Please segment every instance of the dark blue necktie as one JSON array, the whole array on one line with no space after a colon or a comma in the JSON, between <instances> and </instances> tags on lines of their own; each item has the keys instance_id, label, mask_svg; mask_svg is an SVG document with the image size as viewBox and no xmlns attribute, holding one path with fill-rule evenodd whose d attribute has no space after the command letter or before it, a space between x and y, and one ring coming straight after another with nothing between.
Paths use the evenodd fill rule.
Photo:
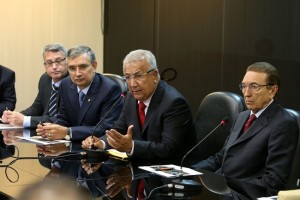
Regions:
<instances>
[{"instance_id":1,"label":"dark blue necktie","mask_svg":"<svg viewBox=\"0 0 300 200\"><path fill-rule=\"evenodd\" d=\"M85 95L83 91L81 89L79 92L79 100L80 108L82 106L84 99Z\"/></svg>"}]
</instances>

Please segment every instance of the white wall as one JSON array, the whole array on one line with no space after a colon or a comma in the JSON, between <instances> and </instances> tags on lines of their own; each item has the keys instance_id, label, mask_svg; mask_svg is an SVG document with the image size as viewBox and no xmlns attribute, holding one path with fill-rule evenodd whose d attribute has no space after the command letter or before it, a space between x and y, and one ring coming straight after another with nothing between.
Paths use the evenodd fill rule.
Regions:
<instances>
[{"instance_id":1,"label":"white wall","mask_svg":"<svg viewBox=\"0 0 300 200\"><path fill-rule=\"evenodd\" d=\"M102 0L8 0L0 0L0 63L3 65L12 69L16 72L16 81L17 103L16 110L21 110L28 107L33 101L36 96L39 77L45 70L43 65L42 50L45 45L51 43L62 43L67 49L77 45L86 45L92 48L96 55L99 65L97 72L103 72L103 37L101 29L102 7Z\"/></svg>"}]
</instances>

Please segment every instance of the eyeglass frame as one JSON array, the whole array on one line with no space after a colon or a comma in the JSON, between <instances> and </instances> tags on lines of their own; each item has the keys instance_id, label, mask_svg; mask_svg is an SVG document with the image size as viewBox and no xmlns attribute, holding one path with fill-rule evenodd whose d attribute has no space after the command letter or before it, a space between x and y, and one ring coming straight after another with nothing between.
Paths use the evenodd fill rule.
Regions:
<instances>
[{"instance_id":1,"label":"eyeglass frame","mask_svg":"<svg viewBox=\"0 0 300 200\"><path fill-rule=\"evenodd\" d=\"M62 62L66 60L66 58L61 58L63 59L57 59L54 61L48 61L50 62L47 61L43 63L45 67L50 67L55 63L56 66L58 66L62 64Z\"/></svg>"},{"instance_id":2,"label":"eyeglass frame","mask_svg":"<svg viewBox=\"0 0 300 200\"><path fill-rule=\"evenodd\" d=\"M142 74L136 73L138 74L126 75L122 76L122 79L127 82L128 82L132 79L136 81L141 81L145 75L149 74L155 71L157 69L153 69L149 70L146 72Z\"/></svg>"},{"instance_id":3,"label":"eyeglass frame","mask_svg":"<svg viewBox=\"0 0 300 200\"><path fill-rule=\"evenodd\" d=\"M250 91L254 92L258 92L261 88L267 86L265 87L270 86L274 86L274 84L268 84L262 85L255 83L251 83L247 85L246 85L242 83L239 84L239 88L242 92L246 92L245 91L247 87Z\"/></svg>"}]
</instances>

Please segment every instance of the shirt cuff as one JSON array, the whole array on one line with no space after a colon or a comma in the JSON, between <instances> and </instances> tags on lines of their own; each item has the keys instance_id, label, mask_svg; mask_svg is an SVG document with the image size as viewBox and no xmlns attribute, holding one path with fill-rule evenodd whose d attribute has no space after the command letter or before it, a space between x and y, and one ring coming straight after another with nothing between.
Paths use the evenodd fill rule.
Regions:
<instances>
[{"instance_id":1,"label":"shirt cuff","mask_svg":"<svg viewBox=\"0 0 300 200\"><path fill-rule=\"evenodd\" d=\"M69 127L69 131L70 139L72 139L72 131L71 127Z\"/></svg>"},{"instance_id":2,"label":"shirt cuff","mask_svg":"<svg viewBox=\"0 0 300 200\"><path fill-rule=\"evenodd\" d=\"M31 116L24 116L23 125L24 128L26 128L30 127L31 123L30 124L31 120Z\"/></svg>"},{"instance_id":3,"label":"shirt cuff","mask_svg":"<svg viewBox=\"0 0 300 200\"><path fill-rule=\"evenodd\" d=\"M106 144L103 140L99 140L102 142L103 148L104 149L106 149Z\"/></svg>"},{"instance_id":4,"label":"shirt cuff","mask_svg":"<svg viewBox=\"0 0 300 200\"><path fill-rule=\"evenodd\" d=\"M132 147L131 152L127 155L132 156L133 155L134 147L134 141L132 139Z\"/></svg>"},{"instance_id":5,"label":"shirt cuff","mask_svg":"<svg viewBox=\"0 0 300 200\"><path fill-rule=\"evenodd\" d=\"M28 138L32 137L31 136L31 133L29 129L23 129L23 137Z\"/></svg>"}]
</instances>

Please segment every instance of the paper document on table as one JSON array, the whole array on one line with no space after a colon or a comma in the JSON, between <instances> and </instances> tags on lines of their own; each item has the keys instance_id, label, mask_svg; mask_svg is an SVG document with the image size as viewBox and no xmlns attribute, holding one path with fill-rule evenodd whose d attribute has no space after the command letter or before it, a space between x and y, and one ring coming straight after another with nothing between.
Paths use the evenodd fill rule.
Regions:
<instances>
[{"instance_id":1,"label":"paper document on table","mask_svg":"<svg viewBox=\"0 0 300 200\"><path fill-rule=\"evenodd\" d=\"M23 127L17 126L13 126L9 124L0 124L0 130L10 130L23 129Z\"/></svg>"},{"instance_id":2,"label":"paper document on table","mask_svg":"<svg viewBox=\"0 0 300 200\"><path fill-rule=\"evenodd\" d=\"M170 164L168 165L160 165L144 166L140 166L139 168L153 173L158 175L166 177L171 178L182 176L188 176L201 175L202 173L189 168L177 166L177 165Z\"/></svg>"},{"instance_id":3,"label":"paper document on table","mask_svg":"<svg viewBox=\"0 0 300 200\"><path fill-rule=\"evenodd\" d=\"M125 152L121 152L115 149L111 149L107 150L109 156L113 157L114 158L123 160L127 160L128 158L127 154Z\"/></svg>"},{"instance_id":4,"label":"paper document on table","mask_svg":"<svg viewBox=\"0 0 300 200\"><path fill-rule=\"evenodd\" d=\"M262 197L256 199L258 200L277 200L278 198L278 196L271 196L269 197Z\"/></svg>"},{"instance_id":5,"label":"paper document on table","mask_svg":"<svg viewBox=\"0 0 300 200\"><path fill-rule=\"evenodd\" d=\"M66 140L51 140L44 138L40 136L27 137L16 136L16 137L21 139L27 141L34 143L45 145L54 144L63 143L67 143L71 141Z\"/></svg>"}]
</instances>

